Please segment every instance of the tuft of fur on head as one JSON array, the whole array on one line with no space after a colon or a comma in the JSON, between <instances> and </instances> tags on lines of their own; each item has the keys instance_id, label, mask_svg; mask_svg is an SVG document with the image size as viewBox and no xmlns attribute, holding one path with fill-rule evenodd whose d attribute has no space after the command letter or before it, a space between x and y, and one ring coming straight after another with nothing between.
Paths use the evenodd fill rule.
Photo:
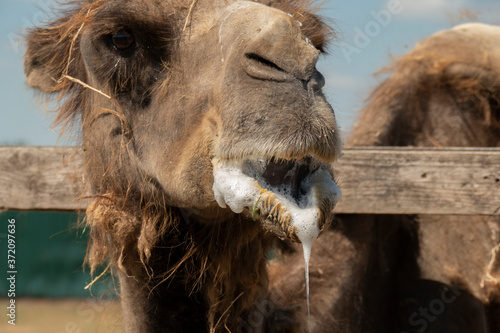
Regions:
<instances>
[{"instance_id":1,"label":"tuft of fur on head","mask_svg":"<svg viewBox=\"0 0 500 333\"><path fill-rule=\"evenodd\" d=\"M331 26L327 24L326 19L318 15L318 13L325 4L312 0L279 0L275 1L271 0L263 1L262 2L270 6L281 10L291 15L301 24L301 28L304 34L316 48L322 52L326 52L329 44L336 36L335 32Z\"/></svg>"}]
</instances>

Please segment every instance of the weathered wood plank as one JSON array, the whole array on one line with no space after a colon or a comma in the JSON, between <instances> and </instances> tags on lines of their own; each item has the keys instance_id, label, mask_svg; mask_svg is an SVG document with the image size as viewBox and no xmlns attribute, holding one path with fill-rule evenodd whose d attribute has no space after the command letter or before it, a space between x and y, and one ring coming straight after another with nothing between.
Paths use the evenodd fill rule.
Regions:
<instances>
[{"instance_id":1,"label":"weathered wood plank","mask_svg":"<svg viewBox=\"0 0 500 333\"><path fill-rule=\"evenodd\" d=\"M343 191L343 198L335 210L339 213L354 214L374 213L379 214L447 214L468 215L472 214L489 215L500 215L500 149L417 149L395 148L363 148L346 150L344 155L335 166L336 176Z\"/></svg>"},{"instance_id":2,"label":"weathered wood plank","mask_svg":"<svg viewBox=\"0 0 500 333\"><path fill-rule=\"evenodd\" d=\"M0 147L0 209L31 210L77 210L84 209L86 203L82 201L78 202L75 198L80 194L76 180L79 175L74 170L78 170L79 158L74 154L78 151L74 148L62 147Z\"/></svg>"},{"instance_id":3,"label":"weathered wood plank","mask_svg":"<svg viewBox=\"0 0 500 333\"><path fill-rule=\"evenodd\" d=\"M414 214L500 215L500 149L426 149L380 148L366 147L368 148L345 149L344 155L335 165L336 177L343 192L343 197L335 212L346 214ZM76 210L85 208L85 202L74 200L80 193L77 179L82 178L74 172L79 162L75 148L51 147L0 147L0 209L39 210Z\"/></svg>"}]
</instances>

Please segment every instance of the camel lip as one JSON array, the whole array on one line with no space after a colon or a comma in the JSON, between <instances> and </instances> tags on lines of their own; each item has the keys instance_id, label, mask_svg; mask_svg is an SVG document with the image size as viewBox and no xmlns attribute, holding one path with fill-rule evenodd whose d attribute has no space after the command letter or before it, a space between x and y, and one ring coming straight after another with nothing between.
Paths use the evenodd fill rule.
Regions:
<instances>
[{"instance_id":1,"label":"camel lip","mask_svg":"<svg viewBox=\"0 0 500 333\"><path fill-rule=\"evenodd\" d=\"M247 161L259 161L265 164L269 162L294 162L306 160L311 160L312 163L330 165L336 161L341 153L341 147L330 148L321 146L320 143L302 142L300 138L296 138L296 140L288 139L286 141L296 141L296 144L287 144L286 147L282 147L283 143L279 142L274 143L272 149L267 149L272 139L254 142L240 141L227 144L226 140L222 140L213 147L211 158L234 165L243 163Z\"/></svg>"},{"instance_id":2,"label":"camel lip","mask_svg":"<svg viewBox=\"0 0 500 333\"><path fill-rule=\"evenodd\" d=\"M341 197L341 192L334 180L328 164L320 162L311 156L297 160L288 160L268 158L256 159L252 158L241 161L225 161L214 158L212 162L214 169L214 178L213 189L214 197L219 206L223 208L229 207L233 212L239 214L243 213L262 223L265 229L282 238L287 238L293 241L300 241L301 237L298 230L311 230L315 228L321 230L327 222L329 215Z\"/></svg>"},{"instance_id":3,"label":"camel lip","mask_svg":"<svg viewBox=\"0 0 500 333\"><path fill-rule=\"evenodd\" d=\"M328 164L313 156L308 156L298 159L288 159L273 157L256 158L252 157L240 160L229 160L214 158L212 162L214 169L214 197L221 207L226 208L226 202L225 197L230 196L248 198L249 202L236 204L236 209L229 205L234 212L239 213L245 208L252 209L253 202L250 203L250 196L254 200L252 192L258 197L258 193L263 190L285 197L299 207L304 207L308 205L308 201L314 184L315 174L320 170L325 173L333 180L331 169ZM230 186L228 178L232 178ZM226 184L219 188L218 184Z\"/></svg>"}]
</instances>

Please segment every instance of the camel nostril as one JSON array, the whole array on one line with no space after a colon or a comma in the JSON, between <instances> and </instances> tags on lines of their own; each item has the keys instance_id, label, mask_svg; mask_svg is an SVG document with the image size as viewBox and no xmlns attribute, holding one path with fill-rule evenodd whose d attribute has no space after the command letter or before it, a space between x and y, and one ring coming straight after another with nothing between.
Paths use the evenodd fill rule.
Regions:
<instances>
[{"instance_id":1,"label":"camel nostril","mask_svg":"<svg viewBox=\"0 0 500 333\"><path fill-rule=\"evenodd\" d=\"M315 70L312 75L308 82L308 88L312 89L314 91L318 91L322 89L324 87L325 83L325 79L324 77L319 71Z\"/></svg>"}]
</instances>

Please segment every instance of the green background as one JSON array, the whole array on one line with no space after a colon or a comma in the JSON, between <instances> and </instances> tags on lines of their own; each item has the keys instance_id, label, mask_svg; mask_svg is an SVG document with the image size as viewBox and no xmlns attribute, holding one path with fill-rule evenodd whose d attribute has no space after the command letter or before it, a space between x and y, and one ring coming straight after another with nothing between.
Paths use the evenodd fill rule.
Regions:
<instances>
[{"instance_id":1,"label":"green background","mask_svg":"<svg viewBox=\"0 0 500 333\"><path fill-rule=\"evenodd\" d=\"M91 291L84 289L86 285L92 281L88 267L82 268L88 243L88 232L84 232L84 227L78 227L78 222L82 217L75 213L51 212L5 211L0 213L0 297L7 297L7 270L7 225L9 219L15 219L16 261L17 274L16 279L16 297L74 298L91 297L113 297L115 286L109 274L92 286Z\"/></svg>"}]
</instances>

